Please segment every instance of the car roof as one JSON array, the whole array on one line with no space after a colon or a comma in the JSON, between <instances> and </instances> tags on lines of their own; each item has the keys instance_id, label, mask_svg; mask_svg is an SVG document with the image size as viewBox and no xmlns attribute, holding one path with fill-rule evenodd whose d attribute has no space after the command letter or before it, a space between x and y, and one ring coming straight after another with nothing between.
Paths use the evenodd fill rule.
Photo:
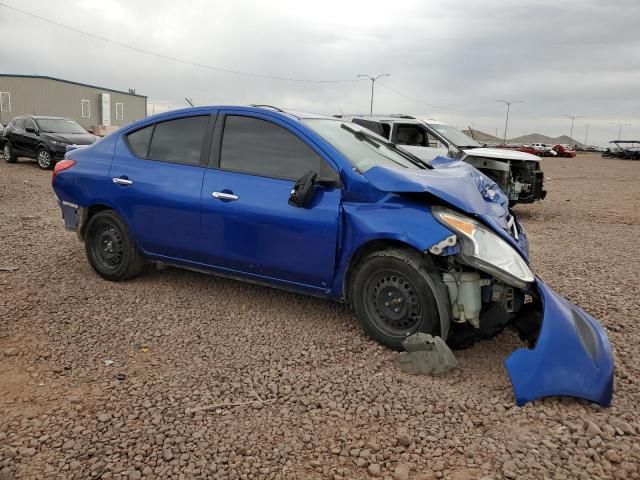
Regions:
<instances>
[{"instance_id":1,"label":"car roof","mask_svg":"<svg viewBox=\"0 0 640 480\"><path fill-rule=\"evenodd\" d=\"M356 118L375 121L380 121L390 123L425 123L431 125L447 125L446 123L432 119L424 120L424 119L404 114L345 114L341 115L336 115L337 118L349 119Z\"/></svg>"}]
</instances>

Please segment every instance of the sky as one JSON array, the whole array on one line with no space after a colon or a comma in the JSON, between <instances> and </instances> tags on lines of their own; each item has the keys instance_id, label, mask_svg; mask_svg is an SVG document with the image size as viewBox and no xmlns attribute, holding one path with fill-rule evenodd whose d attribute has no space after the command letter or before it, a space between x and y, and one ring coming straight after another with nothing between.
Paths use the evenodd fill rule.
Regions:
<instances>
[{"instance_id":1,"label":"sky","mask_svg":"<svg viewBox=\"0 0 640 480\"><path fill-rule=\"evenodd\" d=\"M506 106L497 100L523 100L511 107L508 138L536 132L556 136L570 133L571 120L563 115L576 115L573 138L583 142L589 124L588 144L603 144L618 137L618 124L623 123L623 138L640 138L640 0L519 0L401 1L326 0L313 2L286 0L183 1L149 0L0 0L0 73L45 75L122 90L133 88L157 111L186 106L185 96L198 105L262 103L321 113L369 113L371 82L356 75L390 74L375 83L374 113L404 113L448 122L461 128L468 126L503 137ZM34 18L1 5L18 8L48 20ZM104 41L60 26L56 23L102 37ZM235 74L224 70L248 73L256 76ZM299 82L264 77L291 78Z\"/></svg>"}]
</instances>

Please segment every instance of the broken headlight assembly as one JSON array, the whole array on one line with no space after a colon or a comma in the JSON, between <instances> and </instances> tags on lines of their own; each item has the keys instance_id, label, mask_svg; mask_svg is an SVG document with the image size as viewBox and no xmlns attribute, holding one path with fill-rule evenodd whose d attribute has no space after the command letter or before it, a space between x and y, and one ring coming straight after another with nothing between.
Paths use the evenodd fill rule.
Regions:
<instances>
[{"instance_id":1,"label":"broken headlight assembly","mask_svg":"<svg viewBox=\"0 0 640 480\"><path fill-rule=\"evenodd\" d=\"M437 220L456 233L460 241L462 249L460 255L462 261L468 265L490 274L508 284L518 288L523 288L534 281L534 277L527 264L515 249L490 229L479 222L452 210L440 207L434 207L431 212Z\"/></svg>"}]
</instances>

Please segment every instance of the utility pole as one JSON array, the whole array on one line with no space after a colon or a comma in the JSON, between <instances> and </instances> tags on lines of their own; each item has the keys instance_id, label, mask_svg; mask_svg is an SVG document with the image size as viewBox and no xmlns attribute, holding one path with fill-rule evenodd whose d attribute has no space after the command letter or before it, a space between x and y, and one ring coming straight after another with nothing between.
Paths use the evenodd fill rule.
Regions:
<instances>
[{"instance_id":1,"label":"utility pole","mask_svg":"<svg viewBox=\"0 0 640 480\"><path fill-rule=\"evenodd\" d=\"M618 140L621 140L621 136L622 128L625 126L631 126L631 124L629 123L613 123L612 125L618 126L619 128Z\"/></svg>"},{"instance_id":2,"label":"utility pole","mask_svg":"<svg viewBox=\"0 0 640 480\"><path fill-rule=\"evenodd\" d=\"M590 125L588 124L586 125L585 126L585 141L584 143L585 147L588 146L588 142L587 144L588 138L589 129Z\"/></svg>"},{"instance_id":3,"label":"utility pole","mask_svg":"<svg viewBox=\"0 0 640 480\"><path fill-rule=\"evenodd\" d=\"M571 128L569 138L569 147L571 147L572 135L574 124L575 119L582 118L584 117L580 116L574 116L566 114L563 115L563 117L566 117L571 119Z\"/></svg>"},{"instance_id":4,"label":"utility pole","mask_svg":"<svg viewBox=\"0 0 640 480\"><path fill-rule=\"evenodd\" d=\"M506 104L507 108L506 113L505 130L504 133L503 142L506 144L508 126L510 107L513 104L518 103L522 103L525 101L523 100L508 101L506 100L497 100L497 102Z\"/></svg>"},{"instance_id":5,"label":"utility pole","mask_svg":"<svg viewBox=\"0 0 640 480\"><path fill-rule=\"evenodd\" d=\"M370 114L374 114L373 113L374 88L376 80L377 80L382 77L387 77L391 75L389 74L383 73L385 74L380 74L376 76L369 75L365 74L358 74L357 77L363 77L367 78L371 80L371 91L370 110Z\"/></svg>"}]
</instances>

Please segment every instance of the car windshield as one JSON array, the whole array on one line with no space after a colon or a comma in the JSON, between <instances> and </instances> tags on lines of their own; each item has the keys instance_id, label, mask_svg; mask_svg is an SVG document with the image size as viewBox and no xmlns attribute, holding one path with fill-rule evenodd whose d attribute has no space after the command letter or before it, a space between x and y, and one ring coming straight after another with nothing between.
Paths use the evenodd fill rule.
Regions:
<instances>
[{"instance_id":1,"label":"car windshield","mask_svg":"<svg viewBox=\"0 0 640 480\"><path fill-rule=\"evenodd\" d=\"M457 147L482 147L483 145L457 129L449 125L441 124L428 124L429 126L452 143Z\"/></svg>"},{"instance_id":2,"label":"car windshield","mask_svg":"<svg viewBox=\"0 0 640 480\"><path fill-rule=\"evenodd\" d=\"M322 137L344 156L358 171L365 172L371 168L377 166L392 168L426 169L430 167L412 155L401 150L397 147L365 128L355 124L338 120L324 119L304 119L304 123Z\"/></svg>"},{"instance_id":3,"label":"car windshield","mask_svg":"<svg viewBox=\"0 0 640 480\"><path fill-rule=\"evenodd\" d=\"M38 119L37 121L40 131L48 133L78 134L82 134L87 133L86 130L74 121L67 119Z\"/></svg>"}]
</instances>

